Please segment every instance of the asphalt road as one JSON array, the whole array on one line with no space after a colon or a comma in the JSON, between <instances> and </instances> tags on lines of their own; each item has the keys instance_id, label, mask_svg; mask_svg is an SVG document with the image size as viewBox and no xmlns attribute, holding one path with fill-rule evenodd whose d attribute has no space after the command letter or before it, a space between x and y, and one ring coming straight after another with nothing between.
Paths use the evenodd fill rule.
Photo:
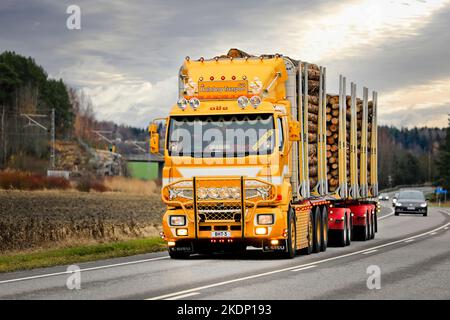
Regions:
<instances>
[{"instance_id":1,"label":"asphalt road","mask_svg":"<svg viewBox=\"0 0 450 320\"><path fill-rule=\"evenodd\" d=\"M329 248L323 253L297 257L291 260L280 260L254 250L244 257L221 255L211 257L197 255L187 260L170 260L165 252L80 264L80 289L67 289L67 282L75 276L65 266L10 273L0 274L0 299L217 299L221 300L230 299L450 299L450 211L430 207L428 217L409 215L393 216L390 201L384 203L378 225L379 229L375 240L364 242L353 242L351 246L344 248ZM374 281L367 269L380 275ZM367 283L370 276L369 284L380 289L369 289ZM70 281L72 288L76 282Z\"/></svg>"}]
</instances>

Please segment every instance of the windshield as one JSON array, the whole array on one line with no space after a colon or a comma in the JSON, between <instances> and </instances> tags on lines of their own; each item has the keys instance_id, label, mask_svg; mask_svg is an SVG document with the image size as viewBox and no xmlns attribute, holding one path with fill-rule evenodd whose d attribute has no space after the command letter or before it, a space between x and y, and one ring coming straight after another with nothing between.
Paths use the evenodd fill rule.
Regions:
<instances>
[{"instance_id":1,"label":"windshield","mask_svg":"<svg viewBox=\"0 0 450 320\"><path fill-rule=\"evenodd\" d=\"M275 142L275 134L273 116L272 114L244 114L242 115L215 115L193 116L175 116L170 118L167 146L169 155L176 156L187 156L204 158L215 157L240 157L250 155L263 155L273 153Z\"/></svg>"},{"instance_id":2,"label":"windshield","mask_svg":"<svg viewBox=\"0 0 450 320\"><path fill-rule=\"evenodd\" d=\"M418 200L425 201L423 193L418 191L405 191L400 193L398 199L403 199Z\"/></svg>"}]
</instances>

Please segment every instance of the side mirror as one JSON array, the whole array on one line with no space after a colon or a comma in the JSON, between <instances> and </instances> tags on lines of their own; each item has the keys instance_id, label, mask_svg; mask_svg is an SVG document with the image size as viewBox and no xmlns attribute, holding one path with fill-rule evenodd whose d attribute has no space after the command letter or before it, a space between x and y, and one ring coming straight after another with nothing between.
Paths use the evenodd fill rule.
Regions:
<instances>
[{"instance_id":1,"label":"side mirror","mask_svg":"<svg viewBox=\"0 0 450 320\"><path fill-rule=\"evenodd\" d=\"M150 139L150 152L153 154L159 154L159 141L158 126L156 123L152 123L149 127Z\"/></svg>"},{"instance_id":2,"label":"side mirror","mask_svg":"<svg viewBox=\"0 0 450 320\"><path fill-rule=\"evenodd\" d=\"M293 120L289 121L289 140L292 141L300 141L300 125L299 121L296 121Z\"/></svg>"}]
</instances>

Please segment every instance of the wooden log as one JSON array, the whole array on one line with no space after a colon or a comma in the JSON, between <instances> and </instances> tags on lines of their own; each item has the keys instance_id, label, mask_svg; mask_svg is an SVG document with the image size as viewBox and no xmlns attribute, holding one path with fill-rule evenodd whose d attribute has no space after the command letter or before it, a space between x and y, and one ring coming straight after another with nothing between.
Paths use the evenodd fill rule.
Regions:
<instances>
[{"instance_id":1,"label":"wooden log","mask_svg":"<svg viewBox=\"0 0 450 320\"><path fill-rule=\"evenodd\" d=\"M331 104L337 104L338 106L339 100L339 96L337 95L333 95L335 96L328 96L327 98L327 102Z\"/></svg>"},{"instance_id":2,"label":"wooden log","mask_svg":"<svg viewBox=\"0 0 450 320\"><path fill-rule=\"evenodd\" d=\"M309 170L309 174L310 178L312 176L317 176L317 167L310 167Z\"/></svg>"},{"instance_id":3,"label":"wooden log","mask_svg":"<svg viewBox=\"0 0 450 320\"><path fill-rule=\"evenodd\" d=\"M328 161L330 164L336 163L337 159L334 157L330 157Z\"/></svg>"},{"instance_id":4,"label":"wooden log","mask_svg":"<svg viewBox=\"0 0 450 320\"><path fill-rule=\"evenodd\" d=\"M337 169L338 168L338 164L337 163L333 163L331 166L332 169Z\"/></svg>"},{"instance_id":5,"label":"wooden log","mask_svg":"<svg viewBox=\"0 0 450 320\"><path fill-rule=\"evenodd\" d=\"M331 115L337 119L338 119L339 114L339 110L333 110L331 113Z\"/></svg>"},{"instance_id":6,"label":"wooden log","mask_svg":"<svg viewBox=\"0 0 450 320\"><path fill-rule=\"evenodd\" d=\"M332 132L329 130L326 131L326 136L328 137L332 135Z\"/></svg>"},{"instance_id":7,"label":"wooden log","mask_svg":"<svg viewBox=\"0 0 450 320\"><path fill-rule=\"evenodd\" d=\"M338 145L336 144L334 144L330 146L330 150L333 152L337 152L338 150Z\"/></svg>"},{"instance_id":8,"label":"wooden log","mask_svg":"<svg viewBox=\"0 0 450 320\"><path fill-rule=\"evenodd\" d=\"M319 81L317 80L308 80L308 92L310 93L314 93L319 91Z\"/></svg>"},{"instance_id":9,"label":"wooden log","mask_svg":"<svg viewBox=\"0 0 450 320\"><path fill-rule=\"evenodd\" d=\"M315 133L308 133L308 140L310 143L313 142L317 142L317 134Z\"/></svg>"},{"instance_id":10,"label":"wooden log","mask_svg":"<svg viewBox=\"0 0 450 320\"><path fill-rule=\"evenodd\" d=\"M338 118L332 118L331 122L333 125L337 125L338 123Z\"/></svg>"},{"instance_id":11,"label":"wooden log","mask_svg":"<svg viewBox=\"0 0 450 320\"><path fill-rule=\"evenodd\" d=\"M309 69L308 70L308 79L311 80L317 80L317 82L320 78L320 72L319 70L311 69L313 68Z\"/></svg>"},{"instance_id":12,"label":"wooden log","mask_svg":"<svg viewBox=\"0 0 450 320\"><path fill-rule=\"evenodd\" d=\"M327 136L327 142L328 144L333 145L335 142L335 138L333 136L329 136L328 138Z\"/></svg>"},{"instance_id":13,"label":"wooden log","mask_svg":"<svg viewBox=\"0 0 450 320\"><path fill-rule=\"evenodd\" d=\"M337 132L338 130L338 126L335 124L333 124L329 126L331 132Z\"/></svg>"},{"instance_id":14,"label":"wooden log","mask_svg":"<svg viewBox=\"0 0 450 320\"><path fill-rule=\"evenodd\" d=\"M313 113L317 115L318 115L319 111L319 107L316 105L312 104L308 104L308 112Z\"/></svg>"},{"instance_id":15,"label":"wooden log","mask_svg":"<svg viewBox=\"0 0 450 320\"><path fill-rule=\"evenodd\" d=\"M313 121L311 122L317 123L318 121L318 115L312 113L308 113L308 121Z\"/></svg>"},{"instance_id":16,"label":"wooden log","mask_svg":"<svg viewBox=\"0 0 450 320\"><path fill-rule=\"evenodd\" d=\"M334 110L339 110L339 104L331 104L331 109Z\"/></svg>"},{"instance_id":17,"label":"wooden log","mask_svg":"<svg viewBox=\"0 0 450 320\"><path fill-rule=\"evenodd\" d=\"M331 121L332 117L332 115L328 113L326 116L326 121L329 122Z\"/></svg>"},{"instance_id":18,"label":"wooden log","mask_svg":"<svg viewBox=\"0 0 450 320\"><path fill-rule=\"evenodd\" d=\"M318 125L314 123L310 122L308 122L308 131L311 133L317 133L318 131Z\"/></svg>"}]
</instances>

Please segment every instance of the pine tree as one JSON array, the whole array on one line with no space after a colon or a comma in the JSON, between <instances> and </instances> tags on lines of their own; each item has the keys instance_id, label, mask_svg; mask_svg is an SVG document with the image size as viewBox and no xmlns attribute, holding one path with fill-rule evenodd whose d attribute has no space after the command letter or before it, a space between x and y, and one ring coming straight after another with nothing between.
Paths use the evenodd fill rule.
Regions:
<instances>
[{"instance_id":1,"label":"pine tree","mask_svg":"<svg viewBox=\"0 0 450 320\"><path fill-rule=\"evenodd\" d=\"M439 157L437 161L437 165L439 172L439 177L438 181L441 186L446 189L450 191L450 127L448 127L446 131L446 138L444 142L441 146L439 154Z\"/></svg>"}]
</instances>

